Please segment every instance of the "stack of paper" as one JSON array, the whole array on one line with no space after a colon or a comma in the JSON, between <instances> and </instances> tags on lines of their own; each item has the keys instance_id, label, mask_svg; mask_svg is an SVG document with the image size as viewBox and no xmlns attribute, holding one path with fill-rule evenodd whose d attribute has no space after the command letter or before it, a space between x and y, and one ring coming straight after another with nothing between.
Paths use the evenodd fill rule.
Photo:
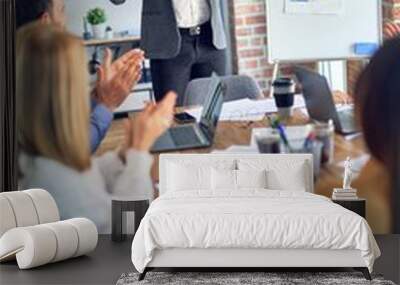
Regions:
<instances>
[{"instance_id":1,"label":"stack of paper","mask_svg":"<svg viewBox=\"0 0 400 285\"><path fill-rule=\"evenodd\" d=\"M120 113L124 113L136 111L140 111L145 107L146 103L147 102L151 102L152 98L149 90L151 89L151 84L145 83L140 83L135 89L126 99L122 104L120 104L122 105L113 112L117 114Z\"/></svg>"},{"instance_id":2,"label":"stack of paper","mask_svg":"<svg viewBox=\"0 0 400 285\"><path fill-rule=\"evenodd\" d=\"M262 120L267 113L274 113L278 111L275 102L274 98L270 98L258 100L252 100L247 98L245 99L237 100L224 103L223 106L220 117L219 121L258 121ZM201 117L203 107L199 107L186 111L191 115L199 121ZM301 108L305 106L305 102L302 95L296 95L294 104L293 108Z\"/></svg>"},{"instance_id":3,"label":"stack of paper","mask_svg":"<svg viewBox=\"0 0 400 285\"><path fill-rule=\"evenodd\" d=\"M343 189L335 188L332 195L332 199L335 200L357 200L358 198L356 189Z\"/></svg>"}]
</instances>

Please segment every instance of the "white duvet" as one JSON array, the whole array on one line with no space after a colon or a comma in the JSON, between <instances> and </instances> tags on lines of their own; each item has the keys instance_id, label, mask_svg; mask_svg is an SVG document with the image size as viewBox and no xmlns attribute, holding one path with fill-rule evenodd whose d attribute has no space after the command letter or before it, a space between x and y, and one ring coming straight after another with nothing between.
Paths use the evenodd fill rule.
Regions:
<instances>
[{"instance_id":1,"label":"white duvet","mask_svg":"<svg viewBox=\"0 0 400 285\"><path fill-rule=\"evenodd\" d=\"M227 192L221 193L217 196L205 193L200 194L196 191L174 192L165 194L153 202L141 223L132 243L132 261L138 271L142 272L148 263L152 260L155 249L178 248L246 248L293 249L359 249L367 267L372 272L373 264L376 258L380 256L380 251L366 221L361 217L321 196L304 192L257 190Z\"/></svg>"}]
</instances>

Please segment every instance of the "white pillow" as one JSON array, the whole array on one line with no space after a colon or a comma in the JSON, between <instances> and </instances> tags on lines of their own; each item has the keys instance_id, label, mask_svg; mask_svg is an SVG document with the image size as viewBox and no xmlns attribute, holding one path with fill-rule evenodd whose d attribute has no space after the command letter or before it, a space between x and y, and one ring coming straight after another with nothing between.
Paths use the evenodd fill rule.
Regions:
<instances>
[{"instance_id":1,"label":"white pillow","mask_svg":"<svg viewBox=\"0 0 400 285\"><path fill-rule=\"evenodd\" d=\"M292 170L289 177L285 172L276 170L271 170L267 171L268 188L272 190L298 191L306 192L306 188L305 188L307 184L305 176L302 167L297 168Z\"/></svg>"},{"instance_id":2,"label":"white pillow","mask_svg":"<svg viewBox=\"0 0 400 285\"><path fill-rule=\"evenodd\" d=\"M178 159L173 161L168 161L165 166L166 168L166 191L194 191L192 190L211 191L211 168L220 169L236 169L236 160L196 160L192 161L187 159Z\"/></svg>"},{"instance_id":3,"label":"white pillow","mask_svg":"<svg viewBox=\"0 0 400 285\"><path fill-rule=\"evenodd\" d=\"M212 168L211 172L212 190L217 191L232 191L236 190L236 170L222 169L218 169Z\"/></svg>"},{"instance_id":4,"label":"white pillow","mask_svg":"<svg viewBox=\"0 0 400 285\"><path fill-rule=\"evenodd\" d=\"M263 189L267 188L267 181L266 170L254 170L250 171L244 170L230 170L218 169L212 168L211 173L212 189L217 192L224 191L232 191L244 189Z\"/></svg>"},{"instance_id":5,"label":"white pillow","mask_svg":"<svg viewBox=\"0 0 400 285\"><path fill-rule=\"evenodd\" d=\"M204 190L211 189L211 182L210 167L203 167L191 165L189 166L174 163L170 163L166 166L168 167L167 171L168 175L167 182L167 187L168 191L181 191L200 190Z\"/></svg>"},{"instance_id":6,"label":"white pillow","mask_svg":"<svg viewBox=\"0 0 400 285\"><path fill-rule=\"evenodd\" d=\"M265 169L267 178L267 188L273 190L300 191L306 191L309 183L308 174L309 169L304 161L296 161L289 159L283 159L279 158L259 159L238 159L238 170L244 170L251 171Z\"/></svg>"},{"instance_id":7,"label":"white pillow","mask_svg":"<svg viewBox=\"0 0 400 285\"><path fill-rule=\"evenodd\" d=\"M237 189L244 189L242 188L250 189L248 188L255 189L265 189L268 187L267 180L267 172L264 168L264 170L236 170L236 175Z\"/></svg>"}]
</instances>

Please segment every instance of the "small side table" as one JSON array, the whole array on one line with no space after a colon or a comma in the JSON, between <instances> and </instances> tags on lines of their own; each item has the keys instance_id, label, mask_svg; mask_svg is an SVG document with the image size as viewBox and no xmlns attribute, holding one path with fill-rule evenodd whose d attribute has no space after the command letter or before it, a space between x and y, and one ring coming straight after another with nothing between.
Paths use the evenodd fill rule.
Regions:
<instances>
[{"instance_id":1,"label":"small side table","mask_svg":"<svg viewBox=\"0 0 400 285\"><path fill-rule=\"evenodd\" d=\"M127 226L123 224L124 220L123 218L124 212L135 212L135 233L139 226L141 221L145 214L149 206L149 200L125 201L112 200L112 241L119 242L126 240L126 234L122 233Z\"/></svg>"},{"instance_id":2,"label":"small side table","mask_svg":"<svg viewBox=\"0 0 400 285\"><path fill-rule=\"evenodd\" d=\"M366 199L364 199L358 198L360 199L352 200L331 200L335 203L338 204L347 209L359 215L364 218L366 218Z\"/></svg>"}]
</instances>

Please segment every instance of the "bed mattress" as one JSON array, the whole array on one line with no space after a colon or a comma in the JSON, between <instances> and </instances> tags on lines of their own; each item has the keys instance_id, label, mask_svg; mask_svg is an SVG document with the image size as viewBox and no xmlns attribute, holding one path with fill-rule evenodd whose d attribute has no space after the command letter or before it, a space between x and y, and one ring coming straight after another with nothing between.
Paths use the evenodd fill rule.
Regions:
<instances>
[{"instance_id":1,"label":"bed mattress","mask_svg":"<svg viewBox=\"0 0 400 285\"><path fill-rule=\"evenodd\" d=\"M359 250L367 268L372 271L374 261L381 254L367 222L362 217L332 202L329 198L305 192L249 189L233 193L207 194L194 191L173 192L164 194L153 202L137 231L132 244L132 262L140 273L153 259L155 250L172 249L312 249L337 250Z\"/></svg>"}]
</instances>

